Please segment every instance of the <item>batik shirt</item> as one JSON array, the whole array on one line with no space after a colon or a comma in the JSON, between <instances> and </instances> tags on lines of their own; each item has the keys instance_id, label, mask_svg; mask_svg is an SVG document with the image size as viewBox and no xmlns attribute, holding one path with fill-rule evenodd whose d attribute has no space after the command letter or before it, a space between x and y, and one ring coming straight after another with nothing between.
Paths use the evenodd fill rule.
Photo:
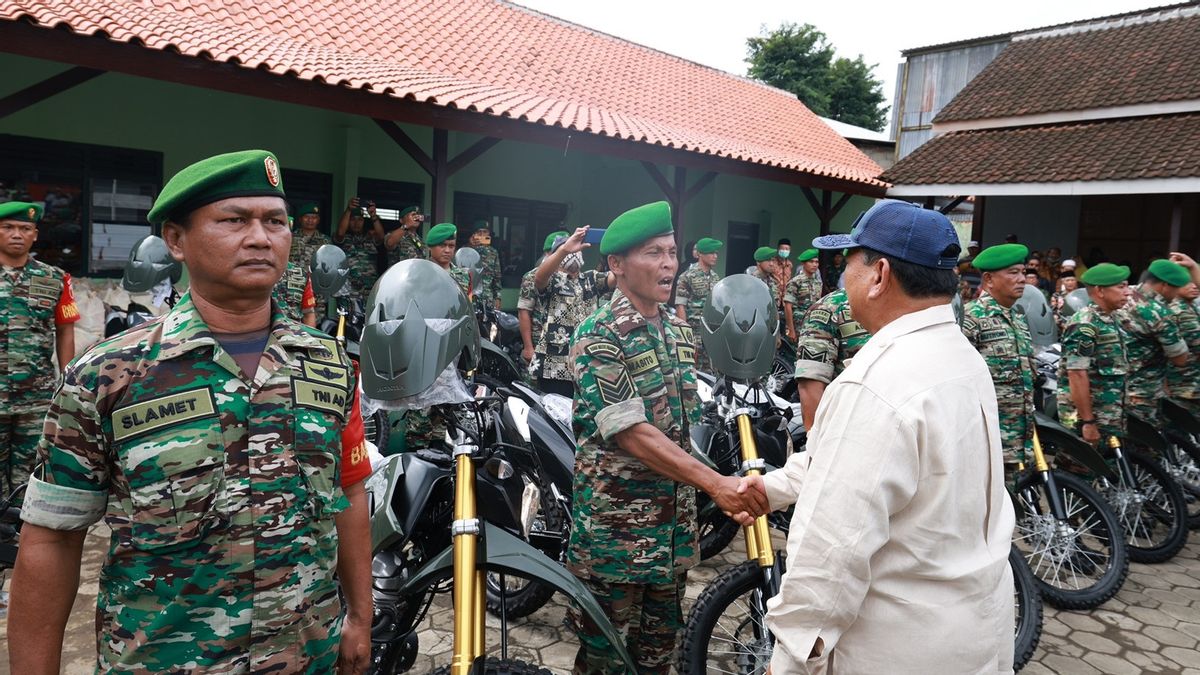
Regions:
<instances>
[{"instance_id":1,"label":"batik shirt","mask_svg":"<svg viewBox=\"0 0 1200 675\"><path fill-rule=\"evenodd\" d=\"M0 406L5 414L21 414L43 411L58 383L58 374L53 365L57 327L71 325L81 318L73 296L70 276L59 268L37 261L31 257L24 266L17 268L0 266Z\"/></svg>"},{"instance_id":2,"label":"batik shirt","mask_svg":"<svg viewBox=\"0 0 1200 675\"><path fill-rule=\"evenodd\" d=\"M588 269L572 279L566 272L555 272L546 288L541 293L542 303L545 310L545 327L535 347L535 357L530 366L531 377L568 381L573 379L570 352L572 335L577 327L600 306L599 299L607 290L607 274Z\"/></svg>"}]
</instances>

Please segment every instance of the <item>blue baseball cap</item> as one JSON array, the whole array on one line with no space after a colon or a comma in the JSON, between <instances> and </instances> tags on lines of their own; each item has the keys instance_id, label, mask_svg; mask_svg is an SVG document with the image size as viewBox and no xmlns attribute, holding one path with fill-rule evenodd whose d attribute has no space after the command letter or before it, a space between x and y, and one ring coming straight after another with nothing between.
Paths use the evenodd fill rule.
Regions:
<instances>
[{"instance_id":1,"label":"blue baseball cap","mask_svg":"<svg viewBox=\"0 0 1200 675\"><path fill-rule=\"evenodd\" d=\"M857 217L851 233L822 236L813 240L813 246L819 249L836 250L865 247L916 265L938 269L952 269L956 267L961 248L957 234L946 216L935 210L925 209L912 203L896 200L882 200Z\"/></svg>"}]
</instances>

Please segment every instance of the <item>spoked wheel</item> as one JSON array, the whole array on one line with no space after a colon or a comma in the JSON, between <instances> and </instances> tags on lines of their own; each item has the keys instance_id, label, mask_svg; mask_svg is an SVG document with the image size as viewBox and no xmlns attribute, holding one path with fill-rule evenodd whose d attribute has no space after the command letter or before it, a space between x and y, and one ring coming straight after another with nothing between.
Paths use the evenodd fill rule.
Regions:
<instances>
[{"instance_id":1,"label":"spoked wheel","mask_svg":"<svg viewBox=\"0 0 1200 675\"><path fill-rule=\"evenodd\" d=\"M1015 498L1018 517L1012 541L1029 565L1036 588L1048 603L1063 609L1089 609L1099 606L1118 592L1128 572L1129 559L1121 524L1106 501L1082 479L1056 470L1052 475L1067 519L1059 521L1051 510L1047 486L1039 473L1030 472L1019 478Z\"/></svg>"},{"instance_id":2,"label":"spoked wheel","mask_svg":"<svg viewBox=\"0 0 1200 675\"><path fill-rule=\"evenodd\" d=\"M1187 541L1187 506L1182 489L1162 468L1158 462L1137 451L1127 450L1126 455L1132 474L1132 485L1122 478L1115 484L1103 477L1098 478L1095 484L1098 492L1109 502L1124 530L1131 560L1143 563L1156 563L1168 560L1181 550Z\"/></svg>"},{"instance_id":3,"label":"spoked wheel","mask_svg":"<svg viewBox=\"0 0 1200 675\"><path fill-rule=\"evenodd\" d=\"M1035 578L1021 553L1015 546L1010 549L1009 562L1013 575L1014 589L1015 639L1014 670L1019 671L1028 663L1035 651L1041 637L1043 613L1042 600L1035 586Z\"/></svg>"},{"instance_id":4,"label":"spoked wheel","mask_svg":"<svg viewBox=\"0 0 1200 675\"><path fill-rule=\"evenodd\" d=\"M773 362L772 369L765 383L768 390L785 399L792 400L796 391L796 385L794 377L795 371L795 363L788 358L783 349L777 351Z\"/></svg>"},{"instance_id":5,"label":"spoked wheel","mask_svg":"<svg viewBox=\"0 0 1200 675\"><path fill-rule=\"evenodd\" d=\"M1161 464L1168 475L1180 485L1187 507L1188 527L1193 530L1200 529L1200 450L1197 446L1197 440L1195 436L1174 428L1166 428L1165 433L1168 440L1174 447L1174 458L1169 459L1165 455L1160 458Z\"/></svg>"},{"instance_id":6,"label":"spoked wheel","mask_svg":"<svg viewBox=\"0 0 1200 675\"><path fill-rule=\"evenodd\" d=\"M380 453L386 453L390 429L389 419L385 410L378 410L371 415L363 417L363 422L365 438L376 446Z\"/></svg>"},{"instance_id":7,"label":"spoked wheel","mask_svg":"<svg viewBox=\"0 0 1200 675\"><path fill-rule=\"evenodd\" d=\"M485 658L480 657L473 665L471 671L473 675L552 675L550 671L519 660L503 659L489 657ZM434 671L432 675L450 675L450 666L444 666Z\"/></svg>"},{"instance_id":8,"label":"spoked wheel","mask_svg":"<svg viewBox=\"0 0 1200 675\"><path fill-rule=\"evenodd\" d=\"M767 597L763 589L763 571L756 563L747 561L722 573L702 591L691 611L681 641L679 671L682 675L702 675L710 673L734 673L748 675L762 675L769 665L774 641L765 625Z\"/></svg>"}]
</instances>

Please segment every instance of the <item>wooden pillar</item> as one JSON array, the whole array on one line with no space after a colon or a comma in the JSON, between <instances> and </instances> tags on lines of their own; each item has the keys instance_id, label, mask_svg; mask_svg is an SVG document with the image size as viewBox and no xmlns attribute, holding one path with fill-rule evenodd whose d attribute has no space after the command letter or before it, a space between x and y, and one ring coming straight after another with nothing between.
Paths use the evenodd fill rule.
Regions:
<instances>
[{"instance_id":1,"label":"wooden pillar","mask_svg":"<svg viewBox=\"0 0 1200 675\"><path fill-rule=\"evenodd\" d=\"M642 165L662 192L671 206L672 220L677 246L682 247L682 228L684 221L683 217L687 203L711 183L716 177L716 172L708 172L689 188L687 184L687 172L685 168L678 166L674 168L674 181L670 183L652 162L643 161ZM685 257L691 253L681 250L680 253Z\"/></svg>"},{"instance_id":2,"label":"wooden pillar","mask_svg":"<svg viewBox=\"0 0 1200 675\"><path fill-rule=\"evenodd\" d=\"M448 130L436 128L433 131L432 155L427 155L413 139L406 134L397 124L391 121L376 119L375 123L430 176L432 181L430 215L434 224L443 222L447 216L446 200L448 195L447 179L466 167L500 142L499 138L485 137L476 142L453 158L449 158L448 143Z\"/></svg>"},{"instance_id":3,"label":"wooden pillar","mask_svg":"<svg viewBox=\"0 0 1200 675\"><path fill-rule=\"evenodd\" d=\"M985 218L986 201L986 197L982 196L976 196L973 209L972 220L971 240L978 241L982 249Z\"/></svg>"},{"instance_id":4,"label":"wooden pillar","mask_svg":"<svg viewBox=\"0 0 1200 675\"><path fill-rule=\"evenodd\" d=\"M447 168L448 142L448 131L435 128L433 134L433 151L431 157L433 164L431 199L431 216L433 224L444 222L446 215L447 182L449 175Z\"/></svg>"},{"instance_id":5,"label":"wooden pillar","mask_svg":"<svg viewBox=\"0 0 1200 675\"><path fill-rule=\"evenodd\" d=\"M1168 251L1180 251L1181 225L1182 221L1183 199L1182 194L1175 194L1173 197L1170 224Z\"/></svg>"}]
</instances>

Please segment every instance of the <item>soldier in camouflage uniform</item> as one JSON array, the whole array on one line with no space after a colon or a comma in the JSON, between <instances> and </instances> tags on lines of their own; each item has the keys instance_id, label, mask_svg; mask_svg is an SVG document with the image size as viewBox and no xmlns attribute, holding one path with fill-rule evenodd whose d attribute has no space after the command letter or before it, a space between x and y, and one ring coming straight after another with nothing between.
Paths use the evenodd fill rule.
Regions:
<instances>
[{"instance_id":1,"label":"soldier in camouflage uniform","mask_svg":"<svg viewBox=\"0 0 1200 675\"><path fill-rule=\"evenodd\" d=\"M210 158L184 169L166 184L148 217L191 274L191 289L169 313L95 346L71 365L51 406L23 514L22 544L14 574L10 627L12 664L15 672L57 672L64 626L77 589L81 549L88 527L103 516L112 533L97 598L97 672L298 673L364 672L370 655L371 598L369 521L362 480L369 472L353 366L337 342L287 319L270 300L271 288L284 268L290 237L278 163L270 152L246 151Z\"/></svg>"},{"instance_id":2,"label":"soldier in camouflage uniform","mask_svg":"<svg viewBox=\"0 0 1200 675\"><path fill-rule=\"evenodd\" d=\"M487 306L491 306L496 309L500 309L502 285L502 267L498 251L492 245L492 234L486 221L477 221L470 239L471 247L480 253L482 268L482 283L479 300Z\"/></svg>"},{"instance_id":3,"label":"soldier in camouflage uniform","mask_svg":"<svg viewBox=\"0 0 1200 675\"><path fill-rule=\"evenodd\" d=\"M720 275L715 271L720 249L724 244L718 240L706 237L699 240L694 248L698 262L693 265L678 278L675 299L677 317L687 322L691 328L695 339L696 369L705 372L712 372L710 361L699 343L699 332L702 319L702 311L714 285L720 281Z\"/></svg>"},{"instance_id":4,"label":"soldier in camouflage uniform","mask_svg":"<svg viewBox=\"0 0 1200 675\"><path fill-rule=\"evenodd\" d=\"M365 302L378 276L378 244L384 240L384 229L377 213L375 202L369 202L364 206L357 197L352 197L339 221L334 241L346 253L350 268L348 283L350 293L360 301ZM369 218L370 229L365 228Z\"/></svg>"},{"instance_id":5,"label":"soldier in camouflage uniform","mask_svg":"<svg viewBox=\"0 0 1200 675\"><path fill-rule=\"evenodd\" d=\"M805 427L811 428L816 410L827 385L843 371L854 356L869 339L870 335L851 315L846 290L839 289L822 298L808 310L799 329L797 341L797 357L795 374Z\"/></svg>"},{"instance_id":6,"label":"soldier in camouflage uniform","mask_svg":"<svg viewBox=\"0 0 1200 675\"><path fill-rule=\"evenodd\" d=\"M982 274L980 297L964 305L961 330L987 363L995 389L1005 466L1014 467L1019 462L1026 462L1027 455L1032 449L1034 407L1033 394L1036 376L1033 345L1026 316L1013 310L1024 289L1024 261L1028 254L1028 248L1020 244L1004 244L987 248L976 257L973 264Z\"/></svg>"},{"instance_id":7,"label":"soldier in camouflage uniform","mask_svg":"<svg viewBox=\"0 0 1200 675\"><path fill-rule=\"evenodd\" d=\"M420 227L424 219L418 206L410 206L400 211L400 226L388 233L384 239L384 245L387 251L388 263L389 267L400 261L410 259L428 259L428 248L425 244L420 234Z\"/></svg>"},{"instance_id":8,"label":"soldier in camouflage uniform","mask_svg":"<svg viewBox=\"0 0 1200 675\"><path fill-rule=\"evenodd\" d=\"M695 487L704 488L728 513L763 512L766 500L747 501L737 493L737 478L721 476L687 454L689 427L699 421L692 340L687 325L666 308L677 263L669 206L660 201L622 214L609 226L600 245L619 281L618 293L578 326L570 352L577 384L573 426L578 439L572 509L573 521L567 557L568 568L586 584L623 638L642 675L665 674L670 670L683 617L680 605L684 594L687 570L698 562L695 501ZM592 621L573 609L571 614L581 641L574 673L625 674L624 667ZM579 248L587 228L580 227L564 247Z\"/></svg>"},{"instance_id":9,"label":"soldier in camouflage uniform","mask_svg":"<svg viewBox=\"0 0 1200 675\"><path fill-rule=\"evenodd\" d=\"M782 313L783 289L779 285L775 277L775 271L778 259L776 249L764 246L757 249L754 255L756 266L748 273L753 277L757 278L767 284L772 296L776 302L777 308Z\"/></svg>"},{"instance_id":10,"label":"soldier in camouflage uniform","mask_svg":"<svg viewBox=\"0 0 1200 675\"><path fill-rule=\"evenodd\" d=\"M1098 445L1103 435L1123 435L1125 430L1125 395L1129 364L1121 331L1113 313L1127 302L1130 292L1128 284L1129 268L1102 262L1088 269L1081 279L1087 286L1092 303L1070 316L1061 338L1062 354L1059 369L1057 402L1060 420L1064 425L1078 430L1087 442Z\"/></svg>"},{"instance_id":11,"label":"soldier in camouflage uniform","mask_svg":"<svg viewBox=\"0 0 1200 675\"><path fill-rule=\"evenodd\" d=\"M1188 362L1188 346L1181 336L1176 316L1166 307L1177 295L1180 288L1190 282L1190 274L1181 266L1167 260L1154 260L1144 275L1143 280L1132 292L1130 301L1114 314L1126 336L1125 343L1130 368L1126 383L1126 411L1134 414L1156 426L1160 425L1159 399L1166 395L1166 383L1169 369L1184 368Z\"/></svg>"},{"instance_id":12,"label":"soldier in camouflage uniform","mask_svg":"<svg viewBox=\"0 0 1200 675\"><path fill-rule=\"evenodd\" d=\"M1168 370L1168 392L1171 397L1185 406L1196 416L1200 417L1200 310L1193 302L1200 293L1200 287L1195 282L1191 282L1180 290L1179 296L1167 306L1175 317L1180 329L1181 335L1189 347L1191 358L1186 368L1172 368Z\"/></svg>"},{"instance_id":13,"label":"soldier in camouflage uniform","mask_svg":"<svg viewBox=\"0 0 1200 675\"><path fill-rule=\"evenodd\" d=\"M541 295L537 290L535 280L538 267L534 267L523 275L519 291L517 308L523 347L522 354L526 367L522 369L526 379L531 381L527 367L534 359L536 345L540 339L545 320L545 308L541 300ZM564 239L570 235L565 231L555 231L544 239L543 256L538 262L539 266L552 247L554 240L561 235Z\"/></svg>"},{"instance_id":14,"label":"soldier in camouflage uniform","mask_svg":"<svg viewBox=\"0 0 1200 675\"><path fill-rule=\"evenodd\" d=\"M0 204L0 498L6 498L18 486L25 483L33 466L37 441L41 434L45 412L57 384L58 372L53 366L52 358L56 355L61 368L74 357L74 323L81 319L72 294L70 275L58 268L38 261L29 254L37 237L37 226L43 207L30 203L14 201Z\"/></svg>"},{"instance_id":15,"label":"soldier in camouflage uniform","mask_svg":"<svg viewBox=\"0 0 1200 675\"><path fill-rule=\"evenodd\" d=\"M540 301L545 310L545 325L539 340L535 345L535 356L530 365L530 373L541 391L571 397L574 391L570 351L572 335L576 327L600 306L600 296L615 285L615 275L591 270L581 271L583 263L582 249L589 246L582 240L589 227L578 228L561 246L545 256L534 277L535 288L540 293Z\"/></svg>"},{"instance_id":16,"label":"soldier in camouflage uniform","mask_svg":"<svg viewBox=\"0 0 1200 675\"><path fill-rule=\"evenodd\" d=\"M453 224L443 223L430 228L425 241L429 254L429 259L443 268L456 282L468 300L472 299L469 272L464 268L453 265L453 260L457 245L457 229ZM406 424L405 440L407 449L425 448L442 448L444 444L447 427L446 421L437 407L408 411L405 416Z\"/></svg>"},{"instance_id":17,"label":"soldier in camouflage uniform","mask_svg":"<svg viewBox=\"0 0 1200 675\"><path fill-rule=\"evenodd\" d=\"M319 231L320 219L320 206L314 203L305 203L298 208L295 218L299 225L299 229L294 233L289 254L289 261L298 265L306 271L310 265L313 255L320 246L332 243L328 236Z\"/></svg>"},{"instance_id":18,"label":"soldier in camouflage uniform","mask_svg":"<svg viewBox=\"0 0 1200 675\"><path fill-rule=\"evenodd\" d=\"M819 272L819 260L817 248L808 248L798 257L801 267L800 271L787 282L783 296L786 331L787 338L794 343L797 338L797 332L808 309L822 297L822 282Z\"/></svg>"},{"instance_id":19,"label":"soldier in camouflage uniform","mask_svg":"<svg viewBox=\"0 0 1200 675\"><path fill-rule=\"evenodd\" d=\"M1054 314L1054 319L1060 335L1065 327L1067 317L1062 310L1067 307L1066 296L1078 289L1078 280L1073 269L1062 271L1057 283L1059 289L1050 297L1050 307Z\"/></svg>"},{"instance_id":20,"label":"soldier in camouflage uniform","mask_svg":"<svg viewBox=\"0 0 1200 675\"><path fill-rule=\"evenodd\" d=\"M272 298L286 316L290 319L310 327L316 327L316 311L317 301L312 289L311 282L303 267L289 261L286 266L285 272L273 288L272 293Z\"/></svg>"}]
</instances>

